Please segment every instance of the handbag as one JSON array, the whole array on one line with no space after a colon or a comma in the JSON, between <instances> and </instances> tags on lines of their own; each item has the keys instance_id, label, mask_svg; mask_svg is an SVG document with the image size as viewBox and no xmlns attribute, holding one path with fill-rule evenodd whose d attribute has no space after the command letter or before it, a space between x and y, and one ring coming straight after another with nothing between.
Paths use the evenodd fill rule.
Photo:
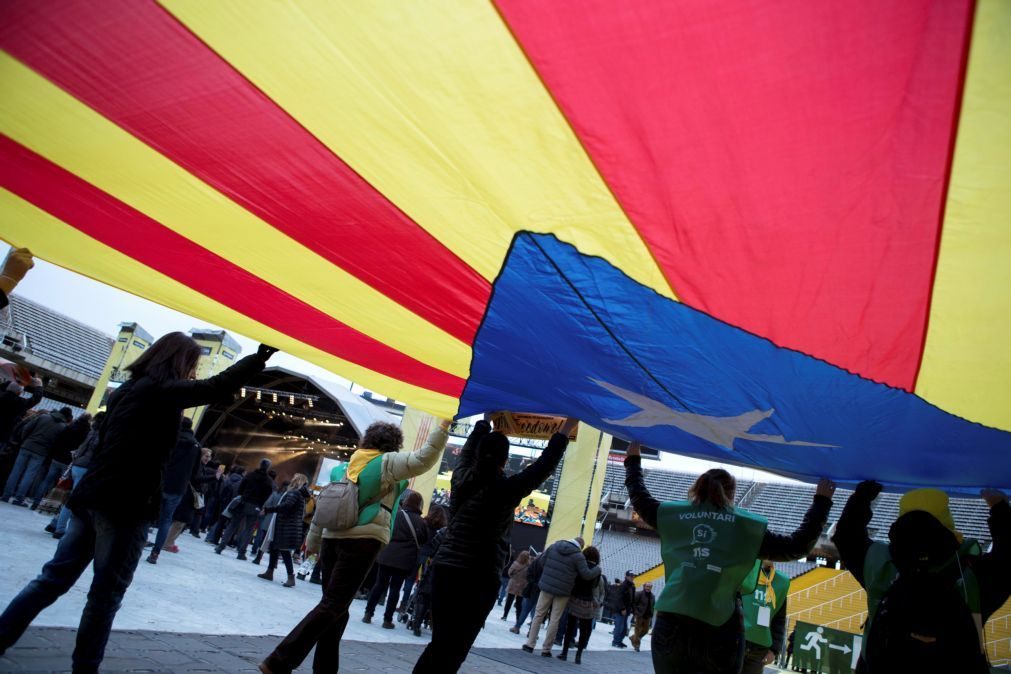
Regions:
<instances>
[{"instance_id":1,"label":"handbag","mask_svg":"<svg viewBox=\"0 0 1011 674\"><path fill-rule=\"evenodd\" d=\"M202 510L205 506L205 499L203 493L194 488L191 483L189 487L191 491L193 500L193 508L196 510Z\"/></svg>"}]
</instances>

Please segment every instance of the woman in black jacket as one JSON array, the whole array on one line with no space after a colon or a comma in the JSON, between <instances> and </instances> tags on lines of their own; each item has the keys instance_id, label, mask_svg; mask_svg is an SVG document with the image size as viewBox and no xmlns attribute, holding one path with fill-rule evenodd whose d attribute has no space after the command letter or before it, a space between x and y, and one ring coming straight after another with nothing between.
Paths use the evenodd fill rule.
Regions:
<instances>
[{"instance_id":1,"label":"woman in black jacket","mask_svg":"<svg viewBox=\"0 0 1011 674\"><path fill-rule=\"evenodd\" d=\"M433 638L415 666L414 672L456 672L464 661L497 597L502 569L508 558L515 509L526 496L550 476L561 459L568 444L568 436L579 421L569 418L559 433L554 434L540 457L523 471L508 477L504 473L509 456L509 442L504 434L492 431L488 421L479 421L462 449L451 480L451 515L446 537L434 560L432 606Z\"/></svg>"},{"instance_id":2,"label":"woman in black jacket","mask_svg":"<svg viewBox=\"0 0 1011 674\"><path fill-rule=\"evenodd\" d=\"M68 591L93 560L94 575L77 634L73 660L74 672L97 672L103 657L113 619L131 582L146 540L147 523L157 518L160 508L162 471L177 438L184 408L231 401L235 391L261 370L275 349L262 345L256 354L243 359L217 376L204 380L193 380L201 350L193 339L178 331L161 337L127 368L132 377L111 395L93 464L72 493L68 505L73 513L65 535L60 541L53 559L44 566L41 574L15 597L0 617L0 654L15 643L38 613Z\"/></svg>"},{"instance_id":3,"label":"woman in black jacket","mask_svg":"<svg viewBox=\"0 0 1011 674\"><path fill-rule=\"evenodd\" d=\"M699 477L688 493L689 500L661 502L651 496L645 485L638 442L631 442L625 461L627 490L636 513L659 533L666 574L665 588L656 602L657 614L651 650L654 669L656 673L689 671L710 674L741 671L743 663L745 642L740 588L756 560L790 561L806 556L814 546L830 512L835 485L826 478L819 482L813 501L800 527L789 536L768 532L764 518L734 506L736 482L724 469L711 469Z\"/></svg>"},{"instance_id":4,"label":"woman in black jacket","mask_svg":"<svg viewBox=\"0 0 1011 674\"><path fill-rule=\"evenodd\" d=\"M418 555L421 548L428 540L429 532L421 513L424 503L421 494L412 490L404 491L395 520L390 542L380 553L377 559L377 570L376 579L367 601L363 622L371 623L375 608L382 598L387 597L382 628L387 629L394 629L393 617L402 586L409 573L416 572Z\"/></svg>"},{"instance_id":5,"label":"woman in black jacket","mask_svg":"<svg viewBox=\"0 0 1011 674\"><path fill-rule=\"evenodd\" d=\"M292 479L287 490L276 505L268 506L262 510L262 514L277 513L271 525L274 530L270 541L268 569L257 576L269 581L273 581L273 573L277 565L279 555L283 559L287 573L287 579L283 587L294 587L295 579L292 556L292 551L300 548L303 542L303 533L302 522L309 493L307 486L308 480L304 474L298 473Z\"/></svg>"}]
</instances>

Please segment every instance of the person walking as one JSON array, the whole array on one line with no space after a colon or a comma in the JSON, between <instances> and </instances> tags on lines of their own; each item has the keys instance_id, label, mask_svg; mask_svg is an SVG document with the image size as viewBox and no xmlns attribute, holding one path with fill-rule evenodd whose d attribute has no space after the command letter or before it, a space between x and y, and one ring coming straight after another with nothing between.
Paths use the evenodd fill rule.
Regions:
<instances>
[{"instance_id":1,"label":"person walking","mask_svg":"<svg viewBox=\"0 0 1011 674\"><path fill-rule=\"evenodd\" d=\"M835 485L829 480L819 481L813 501L800 527L788 536L768 532L766 519L734 505L736 482L724 469L712 469L702 474L689 490L687 501L660 502L650 495L643 478L639 442L632 442L625 453L626 485L635 512L659 533L666 577L664 588L656 603L657 616L653 631L651 653L655 672L739 672L743 664L745 644L740 593L749 575L753 576L751 591L756 580L755 559L786 561L805 557L814 546L828 516Z\"/></svg>"},{"instance_id":2,"label":"person walking","mask_svg":"<svg viewBox=\"0 0 1011 674\"><path fill-rule=\"evenodd\" d=\"M237 507L233 507L231 520L215 550L215 554L220 554L229 543L234 535L236 537L237 559L243 561L247 559L246 548L249 543L261 509L274 490L275 484L268 474L271 464L269 459L263 458L260 462L258 468L245 476L239 485L238 494L241 500Z\"/></svg>"},{"instance_id":3,"label":"person walking","mask_svg":"<svg viewBox=\"0 0 1011 674\"><path fill-rule=\"evenodd\" d=\"M362 622L371 623L376 605L382 600L386 599L382 628L387 629L395 629L393 618L396 610L401 588L407 575L416 571L419 551L428 539L428 529L421 513L424 503L421 494L412 490L407 490L402 497L400 507L396 516L390 541L377 558L377 576L368 598Z\"/></svg>"},{"instance_id":4,"label":"person walking","mask_svg":"<svg viewBox=\"0 0 1011 674\"><path fill-rule=\"evenodd\" d=\"M0 617L0 655L17 641L37 614L69 590L89 565L93 567L93 579L79 627L73 657L73 670L81 674L99 671L112 624L142 554L149 524L160 512L162 472L177 439L183 408L231 401L236 390L263 369L274 348L262 345L255 355L247 356L220 374L205 380L193 380L201 350L194 340L179 331L161 337L127 368L131 376L110 397L106 418L100 430L99 448L90 468L70 496L71 519L52 560L43 567L42 572L13 599Z\"/></svg>"},{"instance_id":5,"label":"person walking","mask_svg":"<svg viewBox=\"0 0 1011 674\"><path fill-rule=\"evenodd\" d=\"M323 581L323 598L283 640L258 667L266 674L288 674L300 665L315 646L313 671L319 673L338 672L340 642L348 621L348 608L382 548L390 539L395 507L408 478L423 474L437 464L446 445L450 420L444 419L431 433L423 446L412 453L399 452L403 442L402 431L393 424L378 421L367 428L358 449L352 455L345 477L358 485L359 511L358 525L346 530L334 531L321 528L315 521L311 524L306 544L307 554L320 553Z\"/></svg>"},{"instance_id":6,"label":"person walking","mask_svg":"<svg viewBox=\"0 0 1011 674\"><path fill-rule=\"evenodd\" d=\"M438 552L433 569L432 619L433 637L413 669L419 673L437 673L456 672L464 661L497 597L502 569L508 558L515 507L550 476L561 459L568 444L568 436L578 422L568 418L559 433L553 435L539 458L524 470L507 478L504 471L509 458L509 441L503 433L491 431L490 423L483 420L476 423L461 452L451 480L451 514L446 537Z\"/></svg>"},{"instance_id":7,"label":"person walking","mask_svg":"<svg viewBox=\"0 0 1011 674\"><path fill-rule=\"evenodd\" d=\"M543 571L545 559L544 554L539 555L531 555L531 560L526 573L526 579L527 583L523 598L523 605L514 627L510 628L510 633L519 634L520 629L527 619L533 613L539 599L540 589L539 591L538 582Z\"/></svg>"},{"instance_id":8,"label":"person walking","mask_svg":"<svg viewBox=\"0 0 1011 674\"><path fill-rule=\"evenodd\" d=\"M205 541L216 546L220 541L224 530L230 522L231 518L228 508L237 497L239 487L244 477L245 469L239 466L233 466L226 477L219 481L219 487L217 497L217 503L218 513L216 521L208 532ZM232 541L225 540L226 545Z\"/></svg>"},{"instance_id":9,"label":"person walking","mask_svg":"<svg viewBox=\"0 0 1011 674\"><path fill-rule=\"evenodd\" d=\"M430 624L430 614L432 590L433 562L444 539L447 532L448 516L446 509L441 506L432 506L443 512L442 520L443 526L437 530L419 552L419 569L420 575L412 618L409 627L417 638L422 634L421 629L424 624Z\"/></svg>"},{"instance_id":10,"label":"person walking","mask_svg":"<svg viewBox=\"0 0 1011 674\"><path fill-rule=\"evenodd\" d=\"M36 484L32 497L31 509L36 510L41 505L42 501L63 475L69 473L68 469L72 459L72 453L85 439L90 429L91 415L86 413L70 421L62 430L50 447L47 456L48 468L41 475L45 475Z\"/></svg>"},{"instance_id":11,"label":"person walking","mask_svg":"<svg viewBox=\"0 0 1011 674\"><path fill-rule=\"evenodd\" d=\"M629 622L634 604L635 592L636 592L634 582L635 575L632 570L628 570L618 587L612 616L614 623L612 647L621 648L628 647L623 641L628 632Z\"/></svg>"},{"instance_id":12,"label":"person walking","mask_svg":"<svg viewBox=\"0 0 1011 674\"><path fill-rule=\"evenodd\" d=\"M652 583L645 583L642 589L635 594L632 610L633 622L633 632L630 640L635 651L639 653L642 639L648 634L651 627L655 604L655 597L652 592Z\"/></svg>"},{"instance_id":13,"label":"person walking","mask_svg":"<svg viewBox=\"0 0 1011 674\"><path fill-rule=\"evenodd\" d=\"M72 419L72 412L68 407L37 415L15 428L10 441L21 446L0 500L28 508L27 496L41 475L49 454L67 425Z\"/></svg>"},{"instance_id":14,"label":"person walking","mask_svg":"<svg viewBox=\"0 0 1011 674\"><path fill-rule=\"evenodd\" d=\"M534 652L542 621L550 613L550 618L541 651L541 656L550 657L560 622L577 578L593 582L602 574L599 566L589 566L582 550L584 542L582 538L578 537L574 539L557 541L545 551L545 562L543 571L539 581L540 595L536 608L534 620L526 644L521 648L527 652Z\"/></svg>"},{"instance_id":15,"label":"person walking","mask_svg":"<svg viewBox=\"0 0 1011 674\"><path fill-rule=\"evenodd\" d=\"M266 572L257 575L262 579L272 581L279 557L284 561L287 577L284 587L295 587L295 579L292 552L301 547L303 542L302 523L306 502L309 495L308 478L303 474L297 472L289 483L286 490L276 504L264 506L264 513L274 515L269 546L269 562Z\"/></svg>"},{"instance_id":16,"label":"person walking","mask_svg":"<svg viewBox=\"0 0 1011 674\"><path fill-rule=\"evenodd\" d=\"M580 576L576 578L566 607L568 617L562 650L558 655L558 659L565 661L572 644L576 644L575 664L582 664L582 655L588 644L597 612L603 600L606 580L599 574L596 578L588 579ZM599 550L595 547L591 546L582 551L589 569L599 568L600 560Z\"/></svg>"},{"instance_id":17,"label":"person walking","mask_svg":"<svg viewBox=\"0 0 1011 674\"><path fill-rule=\"evenodd\" d=\"M156 564L173 522L175 512L184 496L191 497L190 482L198 464L201 448L195 437L191 418L183 416L175 447L171 453L163 473L162 497L154 545L146 561L151 564Z\"/></svg>"},{"instance_id":18,"label":"person walking","mask_svg":"<svg viewBox=\"0 0 1011 674\"><path fill-rule=\"evenodd\" d=\"M83 478L94 457L98 444L100 430L105 416L105 412L99 412L91 420L91 427L83 442L72 454L70 469L72 481L71 493ZM72 512L65 504L57 516L52 519L46 530L51 533L54 538L59 539L64 535Z\"/></svg>"},{"instance_id":19,"label":"person walking","mask_svg":"<svg viewBox=\"0 0 1011 674\"><path fill-rule=\"evenodd\" d=\"M507 569L509 581L507 585L507 598L501 620L507 620L510 609L515 601L515 610L517 621L520 616L523 595L527 585L526 572L531 562L529 551L523 550L517 556L515 560Z\"/></svg>"},{"instance_id":20,"label":"person walking","mask_svg":"<svg viewBox=\"0 0 1011 674\"><path fill-rule=\"evenodd\" d=\"M172 522L163 549L176 554L180 550L176 544L179 535L195 520L195 515L203 506L204 495L202 490L215 481L214 470L205 470L204 462L209 461L211 454L210 450L203 447L200 451L200 459L195 464L186 488L172 517Z\"/></svg>"},{"instance_id":21,"label":"person walking","mask_svg":"<svg viewBox=\"0 0 1011 674\"><path fill-rule=\"evenodd\" d=\"M34 377L24 388L16 381L0 382L0 483L5 484L13 467L17 451L16 446L10 443L10 438L14 429L22 420L28 411L35 407L41 401L43 394L43 385L40 379ZM30 393L28 398L22 397L24 392Z\"/></svg>"},{"instance_id":22,"label":"person walking","mask_svg":"<svg viewBox=\"0 0 1011 674\"><path fill-rule=\"evenodd\" d=\"M786 634L787 598L791 581L784 573L777 573L774 562L767 560L756 562L759 566L758 582L754 593L742 595L742 606L745 630L745 653L742 674L762 674L765 665L773 664L782 652Z\"/></svg>"},{"instance_id":23,"label":"person walking","mask_svg":"<svg viewBox=\"0 0 1011 674\"><path fill-rule=\"evenodd\" d=\"M995 489L983 489L980 494L990 510L988 524L992 539L991 550L984 553L977 542L963 537L957 529L945 493L933 488L915 489L904 494L899 501L899 516L888 530L888 542L872 542L866 529L872 518L872 504L883 486L870 480L859 483L845 505L833 538L843 563L867 594L868 615L857 671L863 674L898 671L955 671L972 674L989 672L983 641L982 625L1007 601L1011 591L1011 507L1005 494Z\"/></svg>"},{"instance_id":24,"label":"person walking","mask_svg":"<svg viewBox=\"0 0 1011 674\"><path fill-rule=\"evenodd\" d=\"M270 546L268 535L277 516L272 508L277 505L284 496L290 485L290 481L284 481L270 496L265 503L258 520L256 535L253 540L252 549L254 557L251 563L259 565L265 552L269 554ZM275 472L271 470L269 474Z\"/></svg>"},{"instance_id":25,"label":"person walking","mask_svg":"<svg viewBox=\"0 0 1011 674\"><path fill-rule=\"evenodd\" d=\"M614 578L612 583L606 587L605 596L605 602L602 614L604 620L614 625L614 614L620 610L621 598L621 591L622 579ZM612 633L614 631L612 626Z\"/></svg>"},{"instance_id":26,"label":"person walking","mask_svg":"<svg viewBox=\"0 0 1011 674\"><path fill-rule=\"evenodd\" d=\"M412 591L426 560L430 558L432 553L426 541L419 549L415 563L405 579L401 603L397 609L397 613L404 613ZM424 518L425 525L427 530L427 541L431 541L438 531L444 528L448 522L448 512L444 507L434 504L430 504L428 513Z\"/></svg>"}]
</instances>

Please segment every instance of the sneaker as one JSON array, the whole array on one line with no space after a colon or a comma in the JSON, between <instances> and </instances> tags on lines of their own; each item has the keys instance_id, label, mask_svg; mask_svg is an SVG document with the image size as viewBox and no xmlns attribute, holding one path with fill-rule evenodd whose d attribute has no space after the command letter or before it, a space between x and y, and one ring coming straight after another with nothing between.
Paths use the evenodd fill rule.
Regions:
<instances>
[{"instance_id":1,"label":"sneaker","mask_svg":"<svg viewBox=\"0 0 1011 674\"><path fill-rule=\"evenodd\" d=\"M542 651L541 654L542 657L551 658L553 654L549 651Z\"/></svg>"},{"instance_id":2,"label":"sneaker","mask_svg":"<svg viewBox=\"0 0 1011 674\"><path fill-rule=\"evenodd\" d=\"M44 529L46 532L51 533L55 533L56 529L55 525L53 523L49 523Z\"/></svg>"},{"instance_id":3,"label":"sneaker","mask_svg":"<svg viewBox=\"0 0 1011 674\"><path fill-rule=\"evenodd\" d=\"M172 553L176 553L180 552L178 546L173 544L173 545L166 547L165 550Z\"/></svg>"},{"instance_id":4,"label":"sneaker","mask_svg":"<svg viewBox=\"0 0 1011 674\"><path fill-rule=\"evenodd\" d=\"M371 624L372 622L372 615L370 614L365 614L362 619L362 622L367 624Z\"/></svg>"},{"instance_id":5,"label":"sneaker","mask_svg":"<svg viewBox=\"0 0 1011 674\"><path fill-rule=\"evenodd\" d=\"M395 629L395 624L391 621L386 621L384 620L381 627L384 629Z\"/></svg>"},{"instance_id":6,"label":"sneaker","mask_svg":"<svg viewBox=\"0 0 1011 674\"><path fill-rule=\"evenodd\" d=\"M514 626L515 627L510 628L509 630L510 632L515 634L519 634L519 628Z\"/></svg>"},{"instance_id":7,"label":"sneaker","mask_svg":"<svg viewBox=\"0 0 1011 674\"><path fill-rule=\"evenodd\" d=\"M567 661L567 654L563 652L556 655L557 659L564 661ZM550 652L548 655L550 656Z\"/></svg>"},{"instance_id":8,"label":"sneaker","mask_svg":"<svg viewBox=\"0 0 1011 674\"><path fill-rule=\"evenodd\" d=\"M522 651L529 653L533 653L534 649L534 648L528 645L524 644L522 647Z\"/></svg>"},{"instance_id":9,"label":"sneaker","mask_svg":"<svg viewBox=\"0 0 1011 674\"><path fill-rule=\"evenodd\" d=\"M151 553L150 553L146 560L149 564L157 564L158 557L158 553L153 552Z\"/></svg>"}]
</instances>

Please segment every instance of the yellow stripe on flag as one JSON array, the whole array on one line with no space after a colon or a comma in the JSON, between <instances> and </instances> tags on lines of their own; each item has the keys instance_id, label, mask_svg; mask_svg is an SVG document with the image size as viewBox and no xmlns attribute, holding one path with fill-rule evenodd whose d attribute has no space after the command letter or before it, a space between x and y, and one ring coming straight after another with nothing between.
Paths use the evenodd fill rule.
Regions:
<instances>
[{"instance_id":1,"label":"yellow stripe on flag","mask_svg":"<svg viewBox=\"0 0 1011 674\"><path fill-rule=\"evenodd\" d=\"M447 396L401 382L326 353L267 327L215 301L111 248L41 210L12 193L0 187L0 219L3 223L2 238L13 246L30 246L34 254L40 258L192 316L211 321L256 340L273 345L292 355L310 361L353 380L361 385L441 417L451 416L457 410L457 401Z\"/></svg>"},{"instance_id":2,"label":"yellow stripe on flag","mask_svg":"<svg viewBox=\"0 0 1011 674\"><path fill-rule=\"evenodd\" d=\"M489 280L496 276L515 231L551 232L588 254L604 257L637 280L672 298L673 294L647 248L611 194L491 3L465 0L435 0L423 2L339 2L312 0L297 3L187 0L162 0L161 4L420 225Z\"/></svg>"},{"instance_id":3,"label":"yellow stripe on flag","mask_svg":"<svg viewBox=\"0 0 1011 674\"><path fill-rule=\"evenodd\" d=\"M4 95L0 97L0 131L20 143L183 236L340 321L424 363L460 377L468 377L471 347L420 317L265 222L4 52L0 52L0 79L4 84ZM77 256L63 259L62 264L74 270L79 266ZM203 316L220 324L213 316Z\"/></svg>"},{"instance_id":4,"label":"yellow stripe on flag","mask_svg":"<svg viewBox=\"0 0 1011 674\"><path fill-rule=\"evenodd\" d=\"M950 412L981 423L1011 431L1011 229L1011 65L1011 3L1004 0L981 0L977 6L952 171L948 193L925 349L916 392L924 398Z\"/></svg>"}]
</instances>

